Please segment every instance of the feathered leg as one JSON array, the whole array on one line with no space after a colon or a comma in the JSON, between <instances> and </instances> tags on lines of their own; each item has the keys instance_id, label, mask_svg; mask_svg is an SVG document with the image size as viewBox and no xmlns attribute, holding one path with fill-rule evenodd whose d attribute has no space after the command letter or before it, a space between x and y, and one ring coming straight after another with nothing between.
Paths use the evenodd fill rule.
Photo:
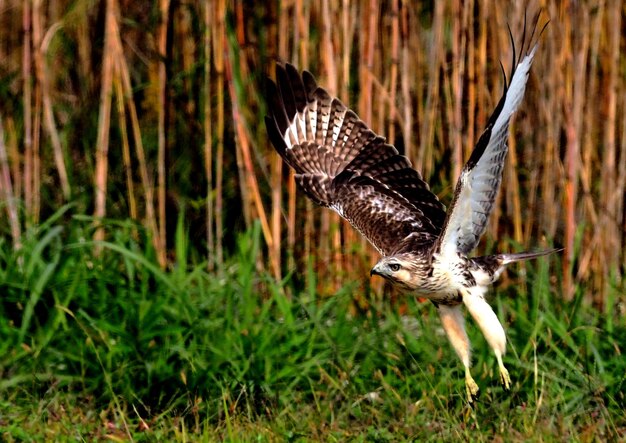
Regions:
<instances>
[{"instance_id":1,"label":"feathered leg","mask_svg":"<svg viewBox=\"0 0 626 443\"><path fill-rule=\"evenodd\" d=\"M487 341L495 353L499 368L501 381L505 389L510 389L511 380L508 372L503 363L502 358L505 352L506 346L506 338L504 330L496 315L490 305L485 301L484 296L487 288L477 287L469 288L463 293L463 301L468 310L480 328Z\"/></svg>"},{"instance_id":2,"label":"feathered leg","mask_svg":"<svg viewBox=\"0 0 626 443\"><path fill-rule=\"evenodd\" d=\"M470 372L470 360L471 354L470 343L465 328L465 321L460 305L453 306L439 305L438 310L442 324L447 336L455 351L461 360L465 368L465 378L466 390L468 398L468 402L471 403L477 398L479 389Z\"/></svg>"}]
</instances>

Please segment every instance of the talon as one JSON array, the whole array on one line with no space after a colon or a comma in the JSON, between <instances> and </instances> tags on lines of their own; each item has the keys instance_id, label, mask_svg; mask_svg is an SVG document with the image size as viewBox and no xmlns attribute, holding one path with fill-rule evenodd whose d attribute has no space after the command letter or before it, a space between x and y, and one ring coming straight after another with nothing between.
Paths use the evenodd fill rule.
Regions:
<instances>
[{"instance_id":1,"label":"talon","mask_svg":"<svg viewBox=\"0 0 626 443\"><path fill-rule=\"evenodd\" d=\"M508 370L503 366L501 366L500 369L500 375L501 383L502 383L505 390L510 391L511 381Z\"/></svg>"},{"instance_id":2,"label":"talon","mask_svg":"<svg viewBox=\"0 0 626 443\"><path fill-rule=\"evenodd\" d=\"M499 368L500 374L500 380L505 390L510 391L511 381L508 370L506 368L503 363L501 353L497 352L496 351L496 356Z\"/></svg>"},{"instance_id":3,"label":"talon","mask_svg":"<svg viewBox=\"0 0 626 443\"><path fill-rule=\"evenodd\" d=\"M466 390L468 398L468 403L471 405L474 401L478 399L479 391L479 387L471 376L468 371L465 378Z\"/></svg>"}]
</instances>

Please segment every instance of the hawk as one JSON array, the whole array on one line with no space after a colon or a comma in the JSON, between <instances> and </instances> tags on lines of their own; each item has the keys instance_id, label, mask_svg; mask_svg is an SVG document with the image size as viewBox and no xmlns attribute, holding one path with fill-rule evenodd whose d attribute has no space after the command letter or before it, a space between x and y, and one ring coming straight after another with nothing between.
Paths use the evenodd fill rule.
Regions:
<instances>
[{"instance_id":1,"label":"hawk","mask_svg":"<svg viewBox=\"0 0 626 443\"><path fill-rule=\"evenodd\" d=\"M461 306L465 306L478 325L496 356L502 384L508 390L512 381L502 361L506 344L504 329L485 297L488 286L495 282L508 264L542 256L558 251L553 249L536 252L508 253L476 257L469 256L485 231L501 183L506 154L509 122L522 100L538 43L525 45L524 38L518 56L512 36L513 61L508 83L504 73L504 91L458 180L448 211L404 155L370 129L355 113L317 84L312 74L306 71L300 73L292 64L276 64L276 82L268 81L267 96L270 116L264 117L269 137L277 152L295 172L295 180L307 196L319 205L333 209L369 240L382 256L369 273L383 277L402 290L429 299L436 305L444 330L456 353L464 365L466 390L469 403L476 399L479 389L470 372L470 347Z\"/></svg>"}]
</instances>

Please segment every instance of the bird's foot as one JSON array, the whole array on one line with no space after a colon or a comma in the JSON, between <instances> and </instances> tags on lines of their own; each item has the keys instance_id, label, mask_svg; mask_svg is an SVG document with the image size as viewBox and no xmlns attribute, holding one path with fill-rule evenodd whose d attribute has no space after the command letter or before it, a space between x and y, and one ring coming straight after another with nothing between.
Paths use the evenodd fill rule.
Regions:
<instances>
[{"instance_id":1,"label":"bird's foot","mask_svg":"<svg viewBox=\"0 0 626 443\"><path fill-rule=\"evenodd\" d=\"M465 380L466 390L468 398L468 403L471 405L478 398L479 392L479 388L469 372L466 372Z\"/></svg>"},{"instance_id":2,"label":"bird's foot","mask_svg":"<svg viewBox=\"0 0 626 443\"><path fill-rule=\"evenodd\" d=\"M499 365L500 375L501 384L502 383L505 390L510 391L511 381L508 370L504 366L500 361Z\"/></svg>"}]
</instances>

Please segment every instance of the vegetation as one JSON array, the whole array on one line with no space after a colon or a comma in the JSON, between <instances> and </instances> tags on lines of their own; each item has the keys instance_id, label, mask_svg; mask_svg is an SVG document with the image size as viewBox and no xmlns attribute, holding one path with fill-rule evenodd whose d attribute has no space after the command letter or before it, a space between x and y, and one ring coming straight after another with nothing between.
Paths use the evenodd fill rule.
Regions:
<instances>
[{"instance_id":1,"label":"vegetation","mask_svg":"<svg viewBox=\"0 0 626 443\"><path fill-rule=\"evenodd\" d=\"M278 59L310 70L326 88L351 105L370 126L404 152L447 204L456 177L499 96L511 56L507 22L516 41L521 38L526 10L529 22L540 2L402 2L398 0L261 2L188 0L149 2L125 0L7 0L0 15L0 181L0 321L0 434L3 441L94 440L182 441L415 440L618 440L626 434L625 399L626 290L623 278L626 261L626 70L624 2L544 1L541 24L550 19L534 64L524 104L514 121L504 184L483 248L508 251L558 244L567 248L563 255L512 269L491 294L511 342L506 362L515 384L509 395L499 387L493 358L480 333L472 329L476 378L483 394L475 410L466 408L461 370L430 304L392 294L367 275L376 254L337 216L314 207L298 194L293 180L271 148L264 129L264 80Z\"/></svg>"},{"instance_id":2,"label":"vegetation","mask_svg":"<svg viewBox=\"0 0 626 443\"><path fill-rule=\"evenodd\" d=\"M311 256L324 293L337 291L347 275L366 275L372 260L351 249L359 237L333 214L315 209L296 193L295 185L269 144L262 118L265 112L264 80L278 59L310 70L327 89L351 105L372 128L402 149L446 203L452 186L504 87L500 62L508 71L512 55L507 23L519 47L525 23L541 10L540 26L549 21L534 63L524 103L511 128L510 154L498 208L492 219L489 235L503 249L509 237L529 248L553 242L565 247L562 296L571 302L577 283L586 287L586 297L603 309L612 284L620 281L626 261L626 205L626 128L622 117L626 109L625 35L623 29L624 2L564 1L533 2L453 1L407 3L394 0L360 2L302 1L259 4L238 0L133 2L128 0L67 0L35 1L9 0L0 17L0 118L0 172L6 212L1 228L19 246L21 232L67 203L78 203L79 213L137 220L149 231L161 268L172 259L175 222L183 208L194 244L206 252L209 268L218 270L235 246L237 234L260 220L264 239L262 264L278 279L295 269L303 275Z\"/></svg>"},{"instance_id":3,"label":"vegetation","mask_svg":"<svg viewBox=\"0 0 626 443\"><path fill-rule=\"evenodd\" d=\"M626 431L625 360L621 354L626 338L626 324L618 313L602 315L582 302L582 290L571 304L559 301L545 260L528 270L528 293L500 287L494 302L506 323L511 351L505 360L515 380L511 393L504 393L498 382L495 360L477 328L469 329L475 345L475 374L483 393L475 409L467 408L461 367L448 344L432 305L408 300L408 311L402 315L385 300L373 298L367 314L350 315L354 286L347 285L331 297L320 299L313 284L297 293L290 278L280 282L256 268L262 233L259 224L239 239L238 248L221 277L206 271L206 263L193 257L181 218L176 235L177 263L172 271L160 271L153 248L133 238L136 227L130 223L106 223L106 230L115 242L101 242L102 254L93 256L91 219L70 215L72 208L65 208L29 234L18 254L5 242L1 248L0 361L0 424L4 441L75 439L211 441L341 440L374 441L464 439L549 440L615 440Z\"/></svg>"}]
</instances>

